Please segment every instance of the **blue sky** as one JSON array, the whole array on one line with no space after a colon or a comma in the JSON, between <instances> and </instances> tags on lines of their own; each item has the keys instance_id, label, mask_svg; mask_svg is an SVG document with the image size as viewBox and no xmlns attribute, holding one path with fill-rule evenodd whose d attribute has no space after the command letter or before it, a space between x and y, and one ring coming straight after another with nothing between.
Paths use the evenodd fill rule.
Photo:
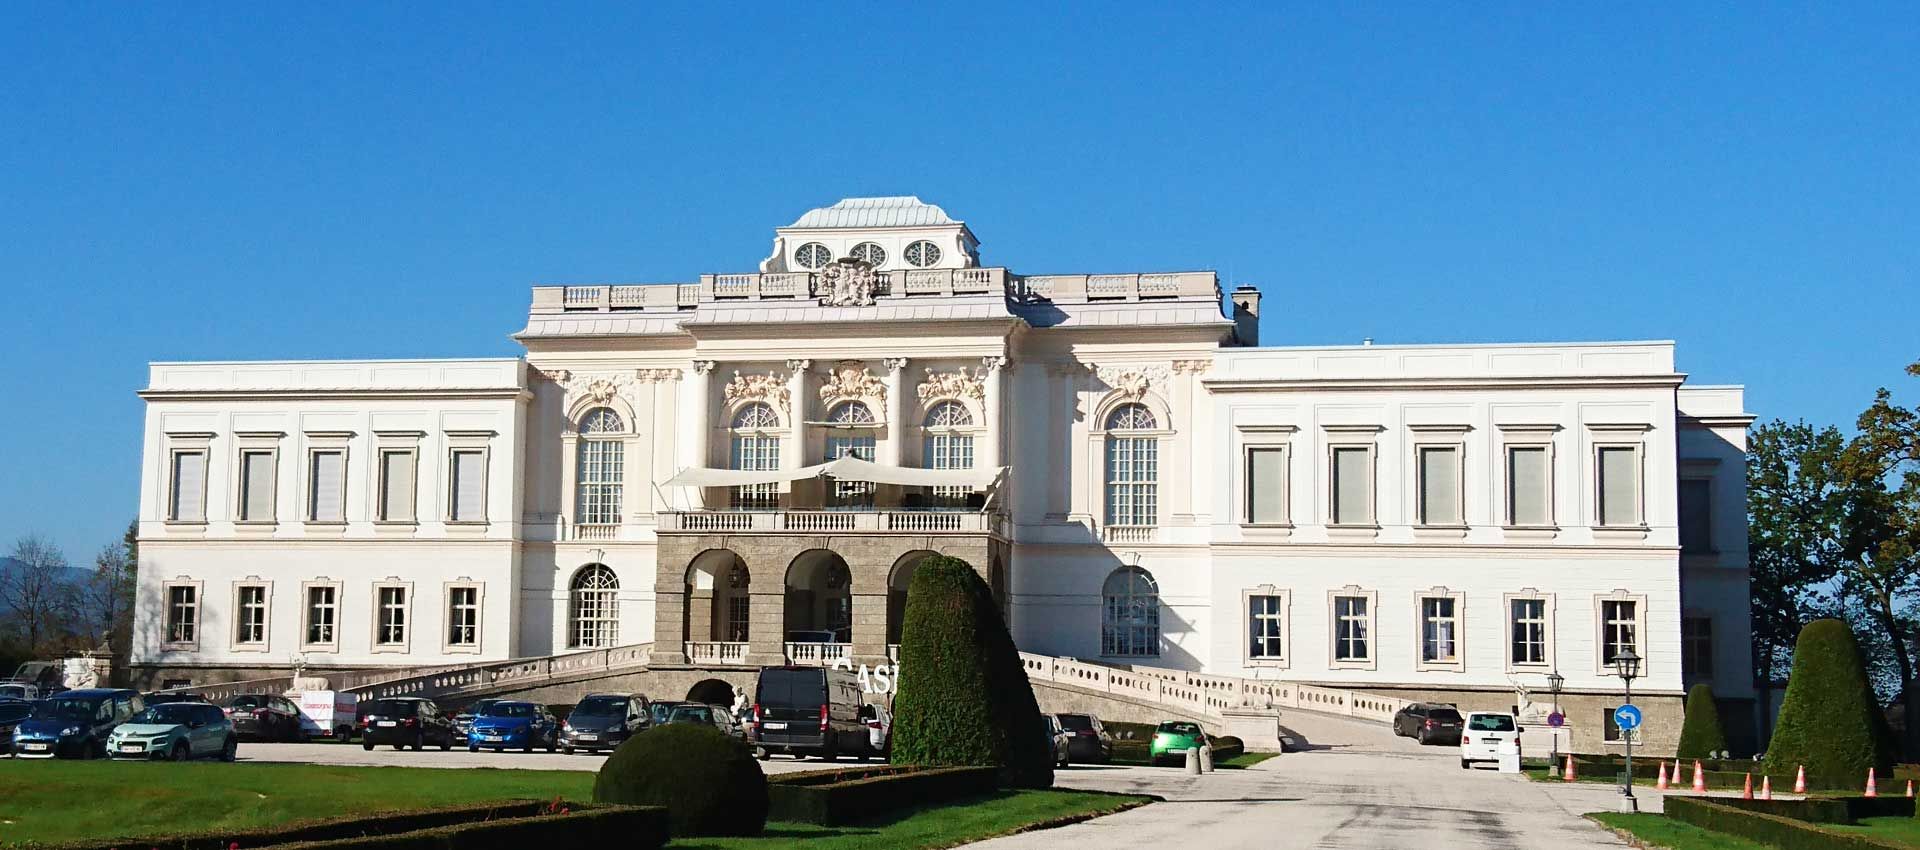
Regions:
<instances>
[{"instance_id":1,"label":"blue sky","mask_svg":"<svg viewBox=\"0 0 1920 850\"><path fill-rule=\"evenodd\" d=\"M1269 344L1673 338L1692 381L1744 383L1759 415L1847 423L1882 384L1920 402L1920 383L1899 374L1920 352L1920 5L1906 4L1519 4L1464 13L1405 4L1101 5L721 5L368 5L293 16L228 4L9 4L0 15L0 396L0 549L28 530L48 533L78 561L115 538L134 513L147 360L509 355L534 282L664 281L753 267L775 226L845 195L914 193L972 224L988 262L1032 273L1210 268L1265 289Z\"/></svg>"}]
</instances>

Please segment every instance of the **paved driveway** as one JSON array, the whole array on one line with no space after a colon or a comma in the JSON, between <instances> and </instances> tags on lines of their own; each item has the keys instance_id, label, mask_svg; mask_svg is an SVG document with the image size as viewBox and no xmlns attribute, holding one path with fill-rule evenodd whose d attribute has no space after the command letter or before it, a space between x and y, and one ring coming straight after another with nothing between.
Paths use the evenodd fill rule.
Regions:
<instances>
[{"instance_id":1,"label":"paved driveway","mask_svg":"<svg viewBox=\"0 0 1920 850\"><path fill-rule=\"evenodd\" d=\"M1282 719L1306 741L1305 748L1249 769L1193 777L1174 769L1073 767L1056 775L1057 786L1154 794L1168 801L1068 827L998 839L970 846L993 850L1071 846L1109 848L1262 848L1368 848L1372 850L1537 850L1541 848L1627 847L1625 843L1579 816L1584 812L1618 810L1618 794L1608 786L1539 784L1484 768L1461 770L1454 747L1427 747L1391 735L1389 729L1295 713Z\"/></svg>"}]
</instances>

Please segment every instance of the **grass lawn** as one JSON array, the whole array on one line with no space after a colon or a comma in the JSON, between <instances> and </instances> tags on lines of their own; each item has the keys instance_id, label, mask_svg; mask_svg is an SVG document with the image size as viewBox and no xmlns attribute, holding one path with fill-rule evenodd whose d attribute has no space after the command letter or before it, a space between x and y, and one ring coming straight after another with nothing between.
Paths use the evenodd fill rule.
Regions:
<instances>
[{"instance_id":1,"label":"grass lawn","mask_svg":"<svg viewBox=\"0 0 1920 850\"><path fill-rule=\"evenodd\" d=\"M1586 816L1605 826L1627 834L1646 846L1671 850L1776 850L1772 847L1743 838L1705 829L1658 814L1594 813Z\"/></svg>"},{"instance_id":2,"label":"grass lawn","mask_svg":"<svg viewBox=\"0 0 1920 850\"><path fill-rule=\"evenodd\" d=\"M1113 813L1147 803L1149 798L1058 790L1003 791L965 804L917 808L899 817L865 825L831 827L770 822L764 835L754 838L686 838L668 844L675 850L761 850L798 846L811 850L933 850L1077 819Z\"/></svg>"},{"instance_id":3,"label":"grass lawn","mask_svg":"<svg viewBox=\"0 0 1920 850\"><path fill-rule=\"evenodd\" d=\"M285 764L151 763L92 761L33 761L0 759L0 846L27 841L48 842L213 831L390 810L401 810L514 799L590 799L594 773L581 771L324 766Z\"/></svg>"},{"instance_id":4,"label":"grass lawn","mask_svg":"<svg viewBox=\"0 0 1920 850\"><path fill-rule=\"evenodd\" d=\"M1856 825L1826 825L1826 828L1838 831L1866 834L1878 839L1920 848L1920 818L1891 816L1866 818Z\"/></svg>"}]
</instances>

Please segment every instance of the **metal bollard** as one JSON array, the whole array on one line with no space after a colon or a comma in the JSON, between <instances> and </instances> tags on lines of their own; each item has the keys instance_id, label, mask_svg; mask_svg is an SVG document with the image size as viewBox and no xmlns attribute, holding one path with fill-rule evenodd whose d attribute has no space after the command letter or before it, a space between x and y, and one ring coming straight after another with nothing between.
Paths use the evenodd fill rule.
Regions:
<instances>
[{"instance_id":1,"label":"metal bollard","mask_svg":"<svg viewBox=\"0 0 1920 850\"><path fill-rule=\"evenodd\" d=\"M1214 771L1214 765L1210 746L1204 746L1199 748L1200 754L1200 764L1201 772L1206 773L1210 773Z\"/></svg>"},{"instance_id":2,"label":"metal bollard","mask_svg":"<svg viewBox=\"0 0 1920 850\"><path fill-rule=\"evenodd\" d=\"M1198 748L1188 748L1186 752L1185 768L1187 773L1191 775L1199 775L1201 771L1199 752Z\"/></svg>"}]
</instances>

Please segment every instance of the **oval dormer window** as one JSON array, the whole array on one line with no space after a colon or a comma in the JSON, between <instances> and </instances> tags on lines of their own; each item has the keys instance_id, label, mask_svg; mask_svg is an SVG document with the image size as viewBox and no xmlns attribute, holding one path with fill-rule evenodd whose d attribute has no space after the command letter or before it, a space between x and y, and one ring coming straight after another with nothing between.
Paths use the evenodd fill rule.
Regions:
<instances>
[{"instance_id":1,"label":"oval dormer window","mask_svg":"<svg viewBox=\"0 0 1920 850\"><path fill-rule=\"evenodd\" d=\"M876 268L883 266L887 258L887 253L883 247L874 242L864 242L855 246L850 253L851 257L869 264Z\"/></svg>"},{"instance_id":2,"label":"oval dormer window","mask_svg":"<svg viewBox=\"0 0 1920 850\"><path fill-rule=\"evenodd\" d=\"M823 267L831 261L831 253L823 244L815 242L809 242L798 247L793 255L797 265L804 269L813 270Z\"/></svg>"},{"instance_id":3,"label":"oval dormer window","mask_svg":"<svg viewBox=\"0 0 1920 850\"><path fill-rule=\"evenodd\" d=\"M904 255L909 264L918 268L924 268L932 266L938 263L942 255L940 248L930 241L921 240L914 242L907 246Z\"/></svg>"}]
</instances>

